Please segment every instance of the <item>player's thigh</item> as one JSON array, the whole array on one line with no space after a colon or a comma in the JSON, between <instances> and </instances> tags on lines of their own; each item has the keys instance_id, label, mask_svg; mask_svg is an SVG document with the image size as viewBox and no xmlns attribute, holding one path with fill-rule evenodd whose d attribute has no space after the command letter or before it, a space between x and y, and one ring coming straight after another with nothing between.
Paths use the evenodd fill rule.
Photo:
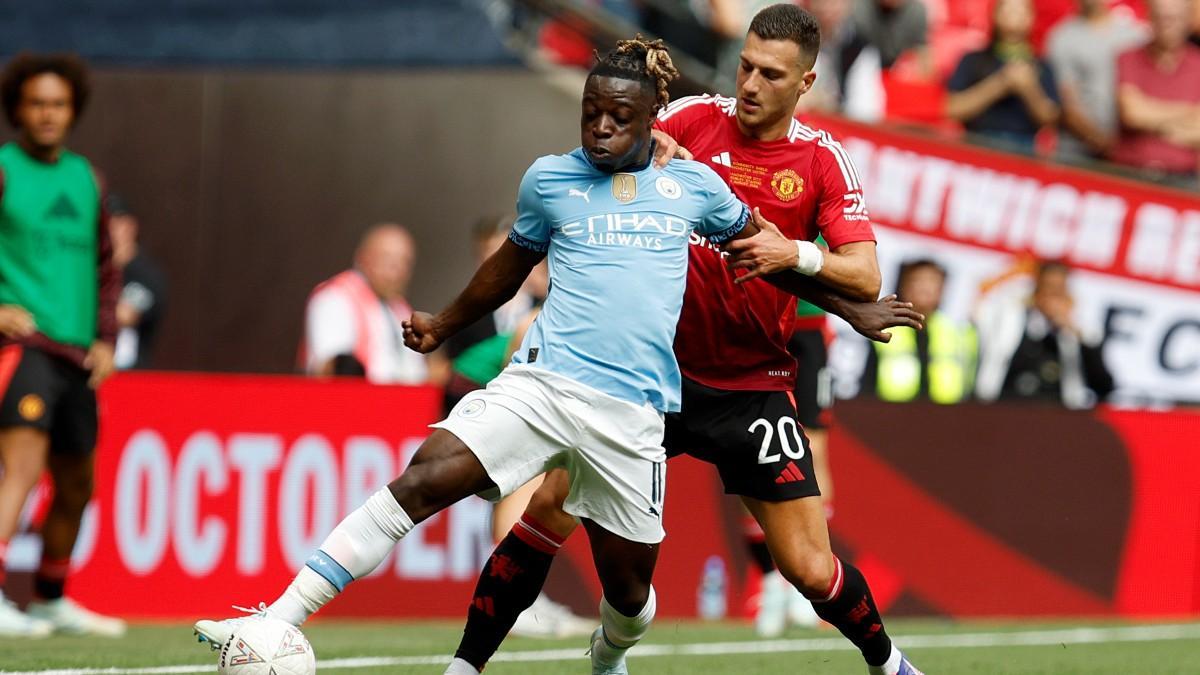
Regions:
<instances>
[{"instance_id":1,"label":"player's thigh","mask_svg":"<svg viewBox=\"0 0 1200 675\"><path fill-rule=\"evenodd\" d=\"M796 410L788 392L724 391L693 388L693 392L684 398L683 414L695 441L704 450L690 453L716 466L721 476L726 493L767 501L782 501L820 495L806 436L796 418Z\"/></svg>"},{"instance_id":2,"label":"player's thigh","mask_svg":"<svg viewBox=\"0 0 1200 675\"><path fill-rule=\"evenodd\" d=\"M568 456L570 490L562 510L579 518L592 520L608 531L632 541L655 545L663 539L662 516L666 485L666 454L662 447L663 417L656 410L608 397L594 399L586 417L588 427L579 444Z\"/></svg>"},{"instance_id":3,"label":"player's thigh","mask_svg":"<svg viewBox=\"0 0 1200 675\"><path fill-rule=\"evenodd\" d=\"M627 616L634 616L644 607L649 595L659 549L659 543L650 544L630 540L612 532L592 520L586 518L583 522L587 532L595 566L606 600L618 611Z\"/></svg>"},{"instance_id":4,"label":"player's thigh","mask_svg":"<svg viewBox=\"0 0 1200 675\"><path fill-rule=\"evenodd\" d=\"M449 433L474 455L493 485L481 495L493 500L512 494L535 477L565 461L564 453L576 442L577 426L573 412L566 409L560 396L544 381L535 374L510 368L490 383L487 388L467 394L445 419L431 426Z\"/></svg>"},{"instance_id":5,"label":"player's thigh","mask_svg":"<svg viewBox=\"0 0 1200 675\"><path fill-rule=\"evenodd\" d=\"M525 512L529 517L543 527L565 539L571 535L580 522L564 510L563 505L568 496L570 488L570 476L566 469L554 469L546 473L542 483L532 496Z\"/></svg>"},{"instance_id":6,"label":"player's thigh","mask_svg":"<svg viewBox=\"0 0 1200 675\"><path fill-rule=\"evenodd\" d=\"M744 504L762 527L768 548L781 573L808 595L819 594L827 588L834 572L834 564L822 499L818 496L779 501L767 501L746 497L742 498Z\"/></svg>"}]
</instances>

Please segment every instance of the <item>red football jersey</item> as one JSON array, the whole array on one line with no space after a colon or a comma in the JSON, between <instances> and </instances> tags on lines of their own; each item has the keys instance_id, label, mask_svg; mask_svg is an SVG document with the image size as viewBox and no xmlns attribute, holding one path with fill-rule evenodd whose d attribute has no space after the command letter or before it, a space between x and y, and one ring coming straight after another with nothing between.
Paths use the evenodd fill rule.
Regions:
<instances>
[{"instance_id":1,"label":"red football jersey","mask_svg":"<svg viewBox=\"0 0 1200 675\"><path fill-rule=\"evenodd\" d=\"M754 207L792 239L814 240L820 233L833 250L847 243L875 240L863 199L861 182L847 152L825 132L807 127L794 119L786 138L767 142L757 141L742 134L736 123L736 99L709 95L678 99L660 113L655 126L673 137L699 160L717 172L741 200ZM693 234L690 248L687 286L674 348L683 375L702 384L724 390L790 390L794 387L796 362L786 349L795 321L795 297L758 278L738 286L718 250L701 237Z\"/></svg>"}]
</instances>

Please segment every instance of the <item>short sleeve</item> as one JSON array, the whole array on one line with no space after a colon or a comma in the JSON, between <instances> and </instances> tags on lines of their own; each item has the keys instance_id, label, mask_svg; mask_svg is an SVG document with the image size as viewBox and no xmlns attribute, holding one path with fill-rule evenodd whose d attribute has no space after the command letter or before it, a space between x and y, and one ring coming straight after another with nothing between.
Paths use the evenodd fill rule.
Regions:
<instances>
[{"instance_id":1,"label":"short sleeve","mask_svg":"<svg viewBox=\"0 0 1200 675\"><path fill-rule=\"evenodd\" d=\"M551 230L549 221L545 214L544 201L538 189L539 161L532 164L525 174L520 185L517 204L517 217L509 236L510 240L517 245L536 252L546 252L549 247Z\"/></svg>"},{"instance_id":2,"label":"short sleeve","mask_svg":"<svg viewBox=\"0 0 1200 675\"><path fill-rule=\"evenodd\" d=\"M706 166L700 165L702 169L701 178L705 196L704 212L697 231L716 244L721 244L731 239L743 230L750 216L749 207L735 196L724 181L714 172Z\"/></svg>"},{"instance_id":3,"label":"short sleeve","mask_svg":"<svg viewBox=\"0 0 1200 675\"><path fill-rule=\"evenodd\" d=\"M947 89L952 92L959 92L969 88L978 82L976 74L977 69L976 64L976 55L973 53L968 53L962 57L951 76L947 82Z\"/></svg>"},{"instance_id":4,"label":"short sleeve","mask_svg":"<svg viewBox=\"0 0 1200 675\"><path fill-rule=\"evenodd\" d=\"M1116 82L1118 89L1121 85L1129 83L1135 84L1132 69L1132 61L1135 51L1126 51L1118 56L1117 60L1116 77Z\"/></svg>"},{"instance_id":5,"label":"short sleeve","mask_svg":"<svg viewBox=\"0 0 1200 675\"><path fill-rule=\"evenodd\" d=\"M306 314L307 372L316 373L322 365L337 355L352 353L355 347L357 322L351 302L342 292L332 288L326 288L314 294L309 303Z\"/></svg>"},{"instance_id":6,"label":"short sleeve","mask_svg":"<svg viewBox=\"0 0 1200 675\"><path fill-rule=\"evenodd\" d=\"M1068 26L1061 24L1051 31L1046 42L1046 59L1053 70L1058 83L1072 87L1078 84L1072 61L1071 41Z\"/></svg>"},{"instance_id":7,"label":"short sleeve","mask_svg":"<svg viewBox=\"0 0 1200 675\"><path fill-rule=\"evenodd\" d=\"M848 153L836 142L821 145L814 158L814 174L819 183L820 194L817 205L816 219L819 230L831 249L836 249L843 245L860 241L874 241L875 237L866 205L859 176Z\"/></svg>"}]
</instances>

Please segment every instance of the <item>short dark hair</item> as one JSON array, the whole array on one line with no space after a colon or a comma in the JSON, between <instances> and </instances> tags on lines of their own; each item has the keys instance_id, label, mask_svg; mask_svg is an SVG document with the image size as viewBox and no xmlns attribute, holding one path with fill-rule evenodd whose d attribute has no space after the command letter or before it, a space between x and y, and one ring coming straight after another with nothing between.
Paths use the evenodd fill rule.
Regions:
<instances>
[{"instance_id":1,"label":"short dark hair","mask_svg":"<svg viewBox=\"0 0 1200 675\"><path fill-rule=\"evenodd\" d=\"M908 274L918 269L925 268L932 269L944 278L947 276L947 271L940 263L930 258L919 258L910 260L901 264L899 271L899 276L902 280Z\"/></svg>"},{"instance_id":2,"label":"short dark hair","mask_svg":"<svg viewBox=\"0 0 1200 675\"><path fill-rule=\"evenodd\" d=\"M0 95L7 120L14 129L19 127L16 111L21 99L23 86L30 79L42 74L51 73L59 76L68 82L72 91L72 104L75 121L77 121L84 110L90 94L90 86L87 66L80 57L70 54L38 54L23 52L16 56L8 63L0 77Z\"/></svg>"},{"instance_id":3,"label":"short dark hair","mask_svg":"<svg viewBox=\"0 0 1200 675\"><path fill-rule=\"evenodd\" d=\"M634 40L620 40L614 49L601 57L597 55L598 62L590 71L588 77L611 77L638 82L655 94L655 101L658 106L665 106L669 101L668 85L679 75L672 62L668 50L661 40L644 40L639 33Z\"/></svg>"},{"instance_id":4,"label":"short dark hair","mask_svg":"<svg viewBox=\"0 0 1200 675\"><path fill-rule=\"evenodd\" d=\"M1036 285L1040 286L1047 275L1057 273L1069 275L1071 271L1071 267L1066 263L1060 260L1043 260L1038 262L1038 265L1035 277L1035 281Z\"/></svg>"},{"instance_id":5,"label":"short dark hair","mask_svg":"<svg viewBox=\"0 0 1200 675\"><path fill-rule=\"evenodd\" d=\"M820 28L815 18L807 11L793 4L781 3L768 6L756 14L751 23L749 30L760 38L767 40L790 40L799 46L801 55L801 64L808 70L814 65L820 46Z\"/></svg>"}]
</instances>

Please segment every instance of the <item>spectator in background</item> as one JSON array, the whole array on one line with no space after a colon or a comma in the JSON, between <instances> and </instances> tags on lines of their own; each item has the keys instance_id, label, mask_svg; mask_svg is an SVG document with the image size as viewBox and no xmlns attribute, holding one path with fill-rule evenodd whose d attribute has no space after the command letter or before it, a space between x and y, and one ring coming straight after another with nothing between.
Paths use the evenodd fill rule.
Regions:
<instances>
[{"instance_id":1,"label":"spectator in background","mask_svg":"<svg viewBox=\"0 0 1200 675\"><path fill-rule=\"evenodd\" d=\"M957 322L939 311L946 277L946 270L931 259L919 259L902 264L898 277L897 292L899 300L913 303L913 310L926 315L925 329L919 331L905 327L889 329L892 337L888 343L874 343L874 349L869 352L859 392L890 402L926 400L941 404L954 404L970 397L974 384L977 353L977 339L972 326Z\"/></svg>"},{"instance_id":2,"label":"spectator in background","mask_svg":"<svg viewBox=\"0 0 1200 675\"><path fill-rule=\"evenodd\" d=\"M16 530L22 505L47 468L54 482L54 495L41 526L42 554L34 581L34 599L22 613L0 594L0 636L43 637L50 632L120 636L127 630L124 621L90 612L63 594L85 510L93 495L99 411L95 391L113 371L113 350L117 331L116 310L121 273L113 263L101 183L90 161L64 147L88 100L89 86L86 66L73 56L20 54L9 63L0 77L0 98L6 118L16 133L16 140L0 146L0 379L0 551L0 585L2 589L8 543Z\"/></svg>"},{"instance_id":3,"label":"spectator in background","mask_svg":"<svg viewBox=\"0 0 1200 675\"><path fill-rule=\"evenodd\" d=\"M980 140L995 141L1003 147L1032 154L1036 135L1041 128L1054 124L1059 116L1058 90L1049 65L1037 57L1028 39L1034 18L1031 0L997 0L994 10L992 39L986 49L965 54L949 81L945 114L961 123Z\"/></svg>"},{"instance_id":4,"label":"spectator in background","mask_svg":"<svg viewBox=\"0 0 1200 675\"><path fill-rule=\"evenodd\" d=\"M1197 171L1200 160L1200 48L1187 43L1191 8L1188 0L1150 0L1151 41L1145 46L1122 54L1118 60L1118 102L1121 133L1112 155L1114 161L1142 169L1163 182L1193 190L1197 188Z\"/></svg>"},{"instance_id":5,"label":"spectator in background","mask_svg":"<svg viewBox=\"0 0 1200 675\"><path fill-rule=\"evenodd\" d=\"M739 48L754 8L771 4L760 0L660 0L642 5L643 25L647 30L701 62L715 68L726 59L730 50Z\"/></svg>"},{"instance_id":6,"label":"spectator in background","mask_svg":"<svg viewBox=\"0 0 1200 675\"><path fill-rule=\"evenodd\" d=\"M980 364L976 390L977 396L984 400L1029 400L1058 401L1072 410L1086 408L1106 398L1115 388L1114 381L1103 360L1101 336L1087 333L1078 327L1074 317L1074 302L1069 290L1070 269L1062 263L1050 262L1037 266L1032 297L1027 299L1018 280L1011 293L995 292L982 303L977 313L980 340Z\"/></svg>"},{"instance_id":7,"label":"spectator in background","mask_svg":"<svg viewBox=\"0 0 1200 675\"><path fill-rule=\"evenodd\" d=\"M888 70L902 55L914 51L922 63L920 70L924 73L932 72L931 58L928 49L928 20L924 4L919 0L856 0L854 19L857 32L870 44L878 50L883 68Z\"/></svg>"},{"instance_id":8,"label":"spectator in background","mask_svg":"<svg viewBox=\"0 0 1200 675\"><path fill-rule=\"evenodd\" d=\"M853 18L851 0L807 0L807 7L819 24L821 33L821 42L814 70L818 75L812 89L800 101L797 112L809 111L842 114L850 118L865 122L876 122L883 118L886 105L882 74L882 63L878 49L869 43L856 28Z\"/></svg>"},{"instance_id":9,"label":"spectator in background","mask_svg":"<svg viewBox=\"0 0 1200 675\"><path fill-rule=\"evenodd\" d=\"M1116 14L1110 10L1108 0L1079 0L1079 14L1060 22L1050 33L1047 44L1047 57L1056 79L1062 104L1062 124L1068 133L1060 134L1058 141L1058 153L1065 159L1075 161L1106 157L1115 144L1118 125L1116 105L1116 62L1119 54L1144 42L1146 35L1144 28L1127 13Z\"/></svg>"},{"instance_id":10,"label":"spectator in background","mask_svg":"<svg viewBox=\"0 0 1200 675\"><path fill-rule=\"evenodd\" d=\"M381 224L370 228L361 239L354 256L354 267L316 286L307 303L305 340L301 348L301 363L309 375L364 375L370 382L380 384L419 384L429 379L424 357L406 348L403 341L401 322L411 316L412 310L405 297L415 261L415 245L409 231L398 224Z\"/></svg>"},{"instance_id":11,"label":"spectator in background","mask_svg":"<svg viewBox=\"0 0 1200 675\"><path fill-rule=\"evenodd\" d=\"M136 216L121 197L111 193L105 202L109 215L109 230L113 248L113 262L123 273L123 286L116 310L119 329L114 358L117 369L142 369L150 367L154 344L166 308L167 288L165 277L157 263L141 251L138 240L140 224Z\"/></svg>"}]
</instances>

